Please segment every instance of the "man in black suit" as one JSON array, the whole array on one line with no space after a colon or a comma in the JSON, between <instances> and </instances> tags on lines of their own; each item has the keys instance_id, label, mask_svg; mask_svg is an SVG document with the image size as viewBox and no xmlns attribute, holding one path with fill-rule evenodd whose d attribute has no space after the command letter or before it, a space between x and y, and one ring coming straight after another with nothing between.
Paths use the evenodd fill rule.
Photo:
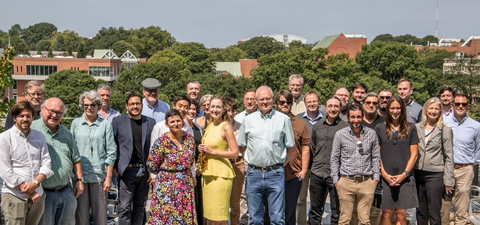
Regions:
<instances>
[{"instance_id":1,"label":"man in black suit","mask_svg":"<svg viewBox=\"0 0 480 225\"><path fill-rule=\"evenodd\" d=\"M141 96L135 93L131 93L127 98L126 102L127 114L122 115L114 118L112 122L117 150L117 159L115 163L114 170L115 174L119 177L119 225L142 224L145 216L145 205L147 198L149 187L149 183L155 181L150 176L145 166L148 157L150 144L150 135L155 124L155 120L149 117L144 116L141 114L143 106Z\"/></svg>"}]
</instances>

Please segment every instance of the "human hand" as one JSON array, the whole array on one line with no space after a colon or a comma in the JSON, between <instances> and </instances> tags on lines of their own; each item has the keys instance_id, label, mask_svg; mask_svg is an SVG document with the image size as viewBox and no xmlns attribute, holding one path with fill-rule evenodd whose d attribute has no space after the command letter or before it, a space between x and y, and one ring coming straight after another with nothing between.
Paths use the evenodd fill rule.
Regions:
<instances>
[{"instance_id":1,"label":"human hand","mask_svg":"<svg viewBox=\"0 0 480 225\"><path fill-rule=\"evenodd\" d=\"M212 151L212 150L208 145L204 144L200 144L199 146L198 144L198 150L201 152L207 153L211 153Z\"/></svg>"},{"instance_id":2,"label":"human hand","mask_svg":"<svg viewBox=\"0 0 480 225\"><path fill-rule=\"evenodd\" d=\"M194 176L193 178L193 186L195 187L197 184L197 180Z\"/></svg>"},{"instance_id":3,"label":"human hand","mask_svg":"<svg viewBox=\"0 0 480 225\"><path fill-rule=\"evenodd\" d=\"M111 178L106 178L104 182L103 183L103 190L104 192L108 192L110 190L112 182L111 183Z\"/></svg>"},{"instance_id":4,"label":"human hand","mask_svg":"<svg viewBox=\"0 0 480 225\"><path fill-rule=\"evenodd\" d=\"M156 177L152 177L150 175L147 181L149 185L154 185L156 180Z\"/></svg>"},{"instance_id":5,"label":"human hand","mask_svg":"<svg viewBox=\"0 0 480 225\"><path fill-rule=\"evenodd\" d=\"M394 176L391 176L392 181L396 183L397 184L393 186L399 186L404 179L406 179L407 175L404 173L399 174Z\"/></svg>"},{"instance_id":6,"label":"human hand","mask_svg":"<svg viewBox=\"0 0 480 225\"><path fill-rule=\"evenodd\" d=\"M306 175L306 171L307 173L306 169L304 172L303 170L299 172L296 174L296 177L302 179L300 180L304 180Z\"/></svg>"},{"instance_id":7,"label":"human hand","mask_svg":"<svg viewBox=\"0 0 480 225\"><path fill-rule=\"evenodd\" d=\"M31 183L28 183L24 185L23 184L23 188L21 188L21 191L26 194L28 195L32 195L35 191L35 190L37 187L35 183L33 182L29 182Z\"/></svg>"},{"instance_id":8,"label":"human hand","mask_svg":"<svg viewBox=\"0 0 480 225\"><path fill-rule=\"evenodd\" d=\"M373 180L374 186L377 187L378 183L378 181L377 180Z\"/></svg>"},{"instance_id":9,"label":"human hand","mask_svg":"<svg viewBox=\"0 0 480 225\"><path fill-rule=\"evenodd\" d=\"M447 194L453 194L454 188L453 186L445 186L445 190Z\"/></svg>"},{"instance_id":10,"label":"human hand","mask_svg":"<svg viewBox=\"0 0 480 225\"><path fill-rule=\"evenodd\" d=\"M394 177L388 174L384 174L382 177L384 178L389 185L390 186L399 186L399 184L397 184L392 178Z\"/></svg>"},{"instance_id":11,"label":"human hand","mask_svg":"<svg viewBox=\"0 0 480 225\"><path fill-rule=\"evenodd\" d=\"M36 192L33 193L33 194L29 196L31 199L33 203L38 203L40 200L40 195Z\"/></svg>"},{"instance_id":12,"label":"human hand","mask_svg":"<svg viewBox=\"0 0 480 225\"><path fill-rule=\"evenodd\" d=\"M76 198L78 198L78 196L82 194L84 189L84 183L81 181L76 181L75 184L73 192Z\"/></svg>"}]
</instances>

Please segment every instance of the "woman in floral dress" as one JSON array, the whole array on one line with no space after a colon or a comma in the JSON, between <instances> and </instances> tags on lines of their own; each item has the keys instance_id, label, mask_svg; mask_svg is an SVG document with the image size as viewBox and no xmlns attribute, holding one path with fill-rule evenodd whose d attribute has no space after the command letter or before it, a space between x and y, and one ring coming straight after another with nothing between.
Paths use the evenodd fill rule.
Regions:
<instances>
[{"instance_id":1,"label":"woman in floral dress","mask_svg":"<svg viewBox=\"0 0 480 225\"><path fill-rule=\"evenodd\" d=\"M194 187L196 183L193 166L195 154L195 147L192 135L182 131L183 121L179 111L175 109L171 109L165 114L166 124L170 131L156 140L150 151L147 163L148 170L152 173L157 174L155 185L153 191L148 224L197 224L195 204L194 203Z\"/></svg>"}]
</instances>

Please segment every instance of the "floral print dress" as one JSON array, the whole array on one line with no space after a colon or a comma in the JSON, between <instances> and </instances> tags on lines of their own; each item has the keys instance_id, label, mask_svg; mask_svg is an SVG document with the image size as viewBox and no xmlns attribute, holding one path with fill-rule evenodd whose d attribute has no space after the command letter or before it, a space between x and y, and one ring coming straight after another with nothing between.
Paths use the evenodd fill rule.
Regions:
<instances>
[{"instance_id":1,"label":"floral print dress","mask_svg":"<svg viewBox=\"0 0 480 225\"><path fill-rule=\"evenodd\" d=\"M153 189L148 224L197 224L195 204L194 201L194 187L192 175L190 168L193 166L195 154L195 146L193 136L184 132L182 139L182 149L180 150L168 136L164 135L156 140L150 151L147 162L147 167L150 172L158 174Z\"/></svg>"}]
</instances>

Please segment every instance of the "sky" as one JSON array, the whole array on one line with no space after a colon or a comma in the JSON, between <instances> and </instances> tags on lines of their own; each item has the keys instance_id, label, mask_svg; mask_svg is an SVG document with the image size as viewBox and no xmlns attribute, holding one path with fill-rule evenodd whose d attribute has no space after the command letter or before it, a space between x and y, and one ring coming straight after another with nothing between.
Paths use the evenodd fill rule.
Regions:
<instances>
[{"instance_id":1,"label":"sky","mask_svg":"<svg viewBox=\"0 0 480 225\"><path fill-rule=\"evenodd\" d=\"M8 31L13 24L20 24L22 28L41 22L53 23L59 31L72 30L84 37L94 37L102 27L110 27L139 28L154 25L168 31L178 42L201 42L208 48L217 47L221 48L236 44L239 40L251 37L273 34L281 34L285 31L306 38L308 43L314 43L328 35L343 34L362 34L367 36L368 42L372 41L377 35L389 33L395 36L409 34L419 37L435 34L437 6L437 0L337 0L333 1L313 0L189 0L68 0L2 0L0 18L0 30ZM480 17L478 13L480 6L480 0L439 0L438 38L462 38L466 40L471 36L480 36Z\"/></svg>"}]
</instances>

